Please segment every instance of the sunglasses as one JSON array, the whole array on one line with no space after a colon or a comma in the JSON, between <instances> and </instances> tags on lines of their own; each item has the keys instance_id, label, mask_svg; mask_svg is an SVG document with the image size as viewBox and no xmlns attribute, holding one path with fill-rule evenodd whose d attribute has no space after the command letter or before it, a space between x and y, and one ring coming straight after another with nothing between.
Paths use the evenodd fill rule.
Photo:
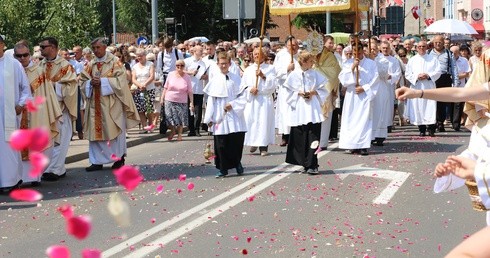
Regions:
<instances>
[{"instance_id":1,"label":"sunglasses","mask_svg":"<svg viewBox=\"0 0 490 258\"><path fill-rule=\"evenodd\" d=\"M184 67L184 65L176 65L176 67Z\"/></svg>"},{"instance_id":2,"label":"sunglasses","mask_svg":"<svg viewBox=\"0 0 490 258\"><path fill-rule=\"evenodd\" d=\"M251 61L247 59L243 60L246 62L250 62Z\"/></svg>"},{"instance_id":3,"label":"sunglasses","mask_svg":"<svg viewBox=\"0 0 490 258\"><path fill-rule=\"evenodd\" d=\"M406 55L399 55L399 57L406 57Z\"/></svg>"},{"instance_id":4,"label":"sunglasses","mask_svg":"<svg viewBox=\"0 0 490 258\"><path fill-rule=\"evenodd\" d=\"M30 55L29 53L24 53L26 54L15 54L15 57L19 58L31 56Z\"/></svg>"},{"instance_id":5,"label":"sunglasses","mask_svg":"<svg viewBox=\"0 0 490 258\"><path fill-rule=\"evenodd\" d=\"M42 49L48 48L46 47L50 47L53 45L50 44L48 45L40 45L38 46Z\"/></svg>"}]
</instances>

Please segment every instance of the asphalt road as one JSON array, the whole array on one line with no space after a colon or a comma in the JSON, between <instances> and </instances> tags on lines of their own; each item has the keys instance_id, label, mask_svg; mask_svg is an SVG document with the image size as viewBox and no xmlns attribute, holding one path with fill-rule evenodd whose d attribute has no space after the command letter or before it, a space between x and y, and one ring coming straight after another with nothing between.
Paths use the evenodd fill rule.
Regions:
<instances>
[{"instance_id":1,"label":"asphalt road","mask_svg":"<svg viewBox=\"0 0 490 258\"><path fill-rule=\"evenodd\" d=\"M104 257L236 257L240 256L273 257L442 257L466 237L485 226L485 213L473 211L466 189L462 188L450 193L434 194L432 172L435 165L449 155L463 151L469 139L469 132L454 132L450 129L431 138L419 138L416 127L400 127L392 133L384 146L371 148L369 156L345 154L333 144L329 150L320 153L320 175L312 176L295 172L297 167L284 163L286 148L275 145L269 148L270 155L265 157L249 153L246 146L242 162L246 173L238 177L232 169L228 178L216 179L214 165L204 165L203 151L205 144L211 141L211 137L187 137L181 142L172 142L162 139L129 148L127 162L139 167L145 179L134 192L128 193L118 186L110 169L89 173L82 171L88 164L87 160L68 164L68 176L59 182L45 183L37 189L45 196L39 203L18 203L4 195L0 197L0 256L5 257L45 257L45 249L52 245L67 245L73 257L81 257L81 251L86 248L96 248L103 252ZM79 240L67 234L65 221L56 208L68 204L75 206L75 215L91 215L92 231L87 239ZM107 210L109 195L116 192L130 207L131 226L119 227ZM191 181L195 186L191 191L186 187ZM160 184L165 188L159 194L156 189ZM185 181L178 180L181 173L187 176Z\"/></svg>"}]
</instances>

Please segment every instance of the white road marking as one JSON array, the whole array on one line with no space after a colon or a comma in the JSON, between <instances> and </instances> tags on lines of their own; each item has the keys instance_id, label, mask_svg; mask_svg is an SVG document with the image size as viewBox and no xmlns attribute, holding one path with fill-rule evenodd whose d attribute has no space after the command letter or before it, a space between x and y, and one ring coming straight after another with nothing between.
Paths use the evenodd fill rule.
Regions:
<instances>
[{"instance_id":1,"label":"white road marking","mask_svg":"<svg viewBox=\"0 0 490 258\"><path fill-rule=\"evenodd\" d=\"M165 230L172 225L189 217L197 213L202 215L202 211L206 209L210 206L226 198L262 179L274 173L283 169L290 164L284 163L263 173L205 202L176 216L137 235L103 252L101 257L110 257L119 253L156 234ZM169 232L163 237L151 243L156 243L155 246L147 246L132 252L127 257L141 257L161 247L158 245L167 243L190 231L190 229L194 229L209 221L208 217L214 217L220 214L241 202L247 197L259 192L286 177L293 172L303 168L300 166L294 166L286 170L289 172L283 172L264 182L254 187L246 193L241 195L221 206L211 211L188 223L179 229ZM318 154L319 159L337 147L337 143L330 145L329 150L323 151Z\"/></svg>"},{"instance_id":2,"label":"white road marking","mask_svg":"<svg viewBox=\"0 0 490 258\"><path fill-rule=\"evenodd\" d=\"M288 172L283 172L256 186L245 193L240 195L233 199L207 213L175 230L172 231L144 246L129 254L124 258L143 257L153 252L172 241L193 230L210 221L210 218L214 218L218 216L238 204L245 201L247 198L256 194L277 182L287 177L288 175L301 168L301 166L294 166L286 170Z\"/></svg>"},{"instance_id":3,"label":"white road marking","mask_svg":"<svg viewBox=\"0 0 490 258\"><path fill-rule=\"evenodd\" d=\"M401 186L412 173L397 171L387 170L375 168L366 167L362 167L362 164L355 165L334 170L334 173L339 174L339 176L343 181L348 175L353 174L360 175L370 177L380 178L390 180L389 185L382 191L378 197L373 200L373 204L387 204L390 200L395 194Z\"/></svg>"}]
</instances>

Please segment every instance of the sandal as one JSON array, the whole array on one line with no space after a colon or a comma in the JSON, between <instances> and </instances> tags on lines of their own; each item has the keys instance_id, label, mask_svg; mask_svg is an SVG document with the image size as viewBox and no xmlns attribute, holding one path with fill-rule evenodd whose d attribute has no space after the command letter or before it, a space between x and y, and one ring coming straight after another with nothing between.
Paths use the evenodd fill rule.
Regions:
<instances>
[{"instance_id":1,"label":"sandal","mask_svg":"<svg viewBox=\"0 0 490 258\"><path fill-rule=\"evenodd\" d=\"M171 132L169 136L168 137L168 141L172 141L175 134L176 133Z\"/></svg>"}]
</instances>

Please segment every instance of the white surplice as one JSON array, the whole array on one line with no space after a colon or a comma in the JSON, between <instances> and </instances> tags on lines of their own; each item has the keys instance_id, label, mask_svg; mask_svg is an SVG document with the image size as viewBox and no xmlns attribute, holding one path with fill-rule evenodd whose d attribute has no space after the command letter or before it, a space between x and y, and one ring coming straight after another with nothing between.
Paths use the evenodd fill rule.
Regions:
<instances>
[{"instance_id":1,"label":"white surplice","mask_svg":"<svg viewBox=\"0 0 490 258\"><path fill-rule=\"evenodd\" d=\"M247 88L244 93L247 101L244 112L247 128L247 132L245 135L244 145L260 147L261 146L267 146L270 144L274 144L275 137L274 120L274 106L272 94L275 90L275 78L276 74L273 65L262 63L260 69L267 79L264 80L259 77L257 87L258 91L257 95L253 95L249 92L255 85L257 80L256 79L257 64L255 63L245 69L241 82L241 88Z\"/></svg>"},{"instance_id":2,"label":"white surplice","mask_svg":"<svg viewBox=\"0 0 490 258\"><path fill-rule=\"evenodd\" d=\"M288 120L288 126L291 127L306 125L310 122L314 124L323 122L325 118L322 111L322 105L329 94L328 90L324 87L328 81L326 77L316 70L311 69L304 71L294 69L288 76L284 84L284 86L288 93L286 100L288 110L287 111L290 117ZM315 90L318 95L311 96L310 99L306 99L298 95L299 92L307 92Z\"/></svg>"},{"instance_id":3,"label":"white surplice","mask_svg":"<svg viewBox=\"0 0 490 258\"><path fill-rule=\"evenodd\" d=\"M374 100L373 126L372 139L379 138L387 138L388 135L387 130L387 126L391 126L393 123L394 101L395 97L394 92L395 88L395 84L398 80L401 74L401 69L398 60L391 56L384 56L383 54L379 54L375 59L378 69L379 76L378 79L378 90Z\"/></svg>"},{"instance_id":4,"label":"white surplice","mask_svg":"<svg viewBox=\"0 0 490 258\"><path fill-rule=\"evenodd\" d=\"M245 107L246 101L244 90L240 88L241 78L235 74L229 73L225 74L221 73L216 73L213 77L207 84L204 89L204 93L207 94L206 110L203 122L207 124L211 122L214 124L207 129L215 135L225 135L237 132L246 132L247 130L246 124L243 112ZM232 108L231 110L225 112L225 107L227 103L231 104Z\"/></svg>"},{"instance_id":5,"label":"white surplice","mask_svg":"<svg viewBox=\"0 0 490 258\"><path fill-rule=\"evenodd\" d=\"M344 62L342 70L339 75L339 79L341 83L346 89L343 106L339 142L339 148L344 149L362 149L370 147L372 133L373 113L373 100L377 93L378 83L377 85L378 75L377 65L374 61L364 57L359 64L359 84L365 91L357 95L355 91L356 85L356 70L352 71L352 67L354 59L349 59Z\"/></svg>"},{"instance_id":6,"label":"white surplice","mask_svg":"<svg viewBox=\"0 0 490 258\"><path fill-rule=\"evenodd\" d=\"M24 106L27 99L31 97L29 82L25 73L24 69L20 63L12 57L4 55L0 60L0 151L2 158L0 165L0 188L15 186L22 179L22 165L20 152L14 150L9 146L10 134L20 126L21 115L16 116L15 105Z\"/></svg>"},{"instance_id":7,"label":"white surplice","mask_svg":"<svg viewBox=\"0 0 490 258\"><path fill-rule=\"evenodd\" d=\"M430 89L436 88L435 81L439 78L441 74L439 66L440 66L438 59L431 55L426 54L422 56L418 54L410 58L406 66L406 70L405 75L407 80L412 84L411 88L419 90ZM430 125L436 123L436 101L426 99L416 98L407 100L407 108L406 112L411 123L415 125ZM429 74L430 80L418 80L418 75L422 73Z\"/></svg>"},{"instance_id":8,"label":"white surplice","mask_svg":"<svg viewBox=\"0 0 490 258\"><path fill-rule=\"evenodd\" d=\"M291 61L291 55L286 49L282 49L276 56L273 64L275 68L276 72L277 93L275 119L275 126L278 130L278 134L289 134L290 128L288 125L289 114L287 113L287 109L286 97L288 93L284 87L284 83L288 75L287 68ZM301 71L301 68L297 60L297 55L293 55L293 60L295 68L293 69Z\"/></svg>"}]
</instances>

